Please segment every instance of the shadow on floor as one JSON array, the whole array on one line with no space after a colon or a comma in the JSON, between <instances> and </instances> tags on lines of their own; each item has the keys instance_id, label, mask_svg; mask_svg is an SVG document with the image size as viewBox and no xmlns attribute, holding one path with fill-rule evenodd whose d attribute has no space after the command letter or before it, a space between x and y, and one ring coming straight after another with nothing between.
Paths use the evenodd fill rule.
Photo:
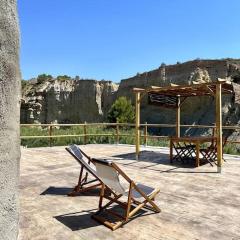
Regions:
<instances>
[{"instance_id":1,"label":"shadow on floor","mask_svg":"<svg viewBox=\"0 0 240 240\"><path fill-rule=\"evenodd\" d=\"M91 209L93 210L79 212L66 214L53 217L57 220L73 231L77 231L79 230L86 229L102 225L95 220L91 218L91 217L97 209ZM130 222L136 218L154 214L156 214L157 213L153 212L143 209L141 209L127 222ZM122 212L122 208L118 206L114 206L110 208L111 210L116 212L124 217L124 213ZM105 217L109 222L113 221L114 224L115 220L112 214L111 215L107 214L107 215L103 213L103 217ZM112 218L107 218L110 217Z\"/></svg>"},{"instance_id":2,"label":"shadow on floor","mask_svg":"<svg viewBox=\"0 0 240 240\"><path fill-rule=\"evenodd\" d=\"M169 162L169 154L152 151L149 151L145 150L140 152L138 161L143 161L155 163ZM113 155L112 157L122 159L135 160L136 158L136 154L134 151L133 153L121 154L117 155Z\"/></svg>"},{"instance_id":3,"label":"shadow on floor","mask_svg":"<svg viewBox=\"0 0 240 240\"><path fill-rule=\"evenodd\" d=\"M210 171L197 172L193 171L185 171L180 169L196 169L195 163L195 159L190 159L184 160L184 162L174 160L173 163L170 163L169 156L169 154L158 152L145 150L140 152L139 160L135 160L135 152L132 153L122 154L111 156L118 159L119 160L123 159L134 160L131 162L125 163L121 163L121 165L129 166L138 168L143 169L147 169L160 172L175 173L215 173L217 172L212 170L214 169L209 165L210 169ZM166 170L155 169L154 167L158 165L164 165L171 166L171 168ZM150 164L147 166L138 166L136 165L140 162L147 162ZM208 164L207 162L200 164L203 165Z\"/></svg>"},{"instance_id":4,"label":"shadow on floor","mask_svg":"<svg viewBox=\"0 0 240 240\"><path fill-rule=\"evenodd\" d=\"M50 186L50 187L45 190L45 191L40 194L41 195L63 195L67 196L67 194L71 192L73 189L74 188L64 187L58 187ZM79 193L78 193L73 197L78 196L84 195L87 196L99 196L99 192L100 190L96 188L97 189L92 189L85 192Z\"/></svg>"},{"instance_id":5,"label":"shadow on floor","mask_svg":"<svg viewBox=\"0 0 240 240\"><path fill-rule=\"evenodd\" d=\"M126 159L130 160L132 159L136 161L137 162L146 162L153 163L153 165L161 164L166 165L179 167L184 168L184 167L191 168L195 168L195 161L187 161L187 159L184 163L176 161L175 161L172 163L170 163L169 155L170 154L157 152L153 151L149 151L145 150L140 152L138 160L135 160L136 156L135 152L131 153L116 155L112 156L121 159ZM132 162L133 163L128 163L124 165L130 165L134 163Z\"/></svg>"},{"instance_id":6,"label":"shadow on floor","mask_svg":"<svg viewBox=\"0 0 240 240\"><path fill-rule=\"evenodd\" d=\"M86 229L94 227L101 225L90 217L94 213L90 211L82 211L82 212L67 214L53 217L57 220L73 231L81 230L82 229Z\"/></svg>"}]
</instances>

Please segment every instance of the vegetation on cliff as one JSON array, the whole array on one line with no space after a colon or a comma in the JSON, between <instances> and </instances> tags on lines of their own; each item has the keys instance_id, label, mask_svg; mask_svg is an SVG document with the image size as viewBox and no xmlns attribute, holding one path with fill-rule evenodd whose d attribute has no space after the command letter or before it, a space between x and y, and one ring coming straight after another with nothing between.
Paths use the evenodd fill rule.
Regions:
<instances>
[{"instance_id":1,"label":"vegetation on cliff","mask_svg":"<svg viewBox=\"0 0 240 240\"><path fill-rule=\"evenodd\" d=\"M38 75L37 79L37 83L39 84L43 83L47 81L51 81L53 79L52 75L44 74L40 74L42 75Z\"/></svg>"}]
</instances>

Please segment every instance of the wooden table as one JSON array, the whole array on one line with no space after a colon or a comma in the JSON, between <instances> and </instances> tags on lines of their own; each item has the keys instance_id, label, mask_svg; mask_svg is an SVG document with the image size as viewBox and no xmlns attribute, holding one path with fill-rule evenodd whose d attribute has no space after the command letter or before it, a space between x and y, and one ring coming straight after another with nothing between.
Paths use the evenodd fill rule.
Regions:
<instances>
[{"instance_id":1,"label":"wooden table","mask_svg":"<svg viewBox=\"0 0 240 240\"><path fill-rule=\"evenodd\" d=\"M187 136L185 137L170 137L170 161L172 164L173 156L173 149L174 149L173 145L174 141L176 143L180 143L180 142L189 144L193 144L196 145L196 167L199 167L200 163L200 145L207 142L212 142L216 140L216 137L206 137L202 136L196 137Z\"/></svg>"}]
</instances>

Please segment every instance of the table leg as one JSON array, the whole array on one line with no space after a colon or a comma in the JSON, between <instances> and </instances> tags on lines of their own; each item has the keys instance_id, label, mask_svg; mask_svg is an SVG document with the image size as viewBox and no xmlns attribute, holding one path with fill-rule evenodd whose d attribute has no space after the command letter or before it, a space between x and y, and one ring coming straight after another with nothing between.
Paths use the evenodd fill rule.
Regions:
<instances>
[{"instance_id":1,"label":"table leg","mask_svg":"<svg viewBox=\"0 0 240 240\"><path fill-rule=\"evenodd\" d=\"M172 161L173 157L173 146L171 138L170 141L170 163L174 162Z\"/></svg>"},{"instance_id":2,"label":"table leg","mask_svg":"<svg viewBox=\"0 0 240 240\"><path fill-rule=\"evenodd\" d=\"M199 167L200 163L200 145L198 141L196 144L196 167Z\"/></svg>"}]
</instances>

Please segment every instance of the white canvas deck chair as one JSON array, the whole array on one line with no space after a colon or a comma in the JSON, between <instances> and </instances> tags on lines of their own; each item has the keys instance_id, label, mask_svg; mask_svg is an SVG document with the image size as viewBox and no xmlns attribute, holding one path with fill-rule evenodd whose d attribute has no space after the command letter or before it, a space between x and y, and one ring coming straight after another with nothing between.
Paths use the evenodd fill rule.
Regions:
<instances>
[{"instance_id":1,"label":"white canvas deck chair","mask_svg":"<svg viewBox=\"0 0 240 240\"><path fill-rule=\"evenodd\" d=\"M83 152L77 145L71 145L68 147L66 147L66 149L74 158L79 163L81 167L80 169L80 173L78 181L78 183L70 193L68 193L68 196L75 196L79 193L87 191L98 187L101 186L101 183L97 176L96 172L96 168L90 157ZM89 172L91 174L93 178L92 180L88 180L89 176Z\"/></svg>"},{"instance_id":2,"label":"white canvas deck chair","mask_svg":"<svg viewBox=\"0 0 240 240\"><path fill-rule=\"evenodd\" d=\"M144 208L149 209L157 213L161 211L159 207L154 203L154 197L158 194L160 190L149 187L141 184L137 184L126 175L114 162L105 160L92 159L95 163L97 175L102 182L102 186L99 201L99 210L91 217L99 222L110 228L111 230L115 230L130 220L140 209ZM124 214L114 211L113 203L122 209ZM107 204L103 205L103 199L107 200ZM110 194L105 194L105 190L110 191ZM120 201L120 198L125 198L125 201ZM126 187L123 183L123 180L127 184Z\"/></svg>"}]
</instances>

